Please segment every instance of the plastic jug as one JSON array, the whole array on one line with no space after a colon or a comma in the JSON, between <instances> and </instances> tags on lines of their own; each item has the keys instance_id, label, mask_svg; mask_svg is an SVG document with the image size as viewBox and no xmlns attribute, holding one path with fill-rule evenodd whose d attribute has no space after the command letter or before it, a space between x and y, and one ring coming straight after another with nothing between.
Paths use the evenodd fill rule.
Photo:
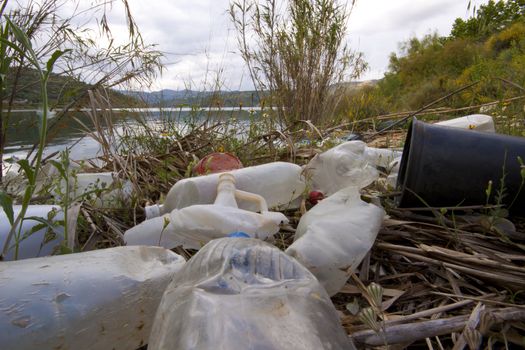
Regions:
<instances>
[{"instance_id":1,"label":"plastic jug","mask_svg":"<svg viewBox=\"0 0 525 350\"><path fill-rule=\"evenodd\" d=\"M326 197L344 188L350 186L355 186L362 188L370 184L378 178L378 173L374 166L370 164L366 153L367 147L365 143L361 141L348 141L315 156L305 167L306 177L311 179L313 190L321 191Z\"/></svg>"},{"instance_id":2,"label":"plastic jug","mask_svg":"<svg viewBox=\"0 0 525 350\"><path fill-rule=\"evenodd\" d=\"M355 270L372 246L383 221L385 214L384 210L374 205L362 201L357 187L347 187L321 201L315 206L302 216L297 227L294 243L285 252L294 257L312 272L325 288L329 295L334 295L343 287L349 276L346 270L351 269Z\"/></svg>"},{"instance_id":3,"label":"plastic jug","mask_svg":"<svg viewBox=\"0 0 525 350\"><path fill-rule=\"evenodd\" d=\"M59 206L49 205L29 205L25 216L27 219L22 222L22 226L17 259L23 259L51 255L56 247L62 242L64 233L63 225L57 225L53 227L56 231L53 239L44 242L48 228L42 228L32 233L29 232L36 226L42 224L38 221L33 219L29 219L29 217L36 217L47 220L55 224L59 221L64 219L64 214ZM8 234L11 228L9 221L4 211L0 209L0 249L3 249ZM9 243L10 247L3 260L13 260L15 257L15 237L13 237ZM13 206L14 217L16 218L21 209L20 205ZM27 238L21 239L25 236Z\"/></svg>"},{"instance_id":4,"label":"plastic jug","mask_svg":"<svg viewBox=\"0 0 525 350\"><path fill-rule=\"evenodd\" d=\"M184 259L171 251L156 247L118 247L89 252L0 263L0 343L2 349L16 350L29 349L65 349L78 350L135 349L147 343L156 310L164 291L172 277L185 263Z\"/></svg>"},{"instance_id":5,"label":"plastic jug","mask_svg":"<svg viewBox=\"0 0 525 350\"><path fill-rule=\"evenodd\" d=\"M237 189L263 196L269 208L286 205L303 193L305 185L301 175L302 171L301 167L293 163L279 162L274 162L261 165L234 170L229 172L235 177ZM166 197L164 205L154 205L145 208L147 218L153 218L170 212L174 209L179 209L198 204L213 204L217 195L217 186L220 173L190 178L178 181L170 190ZM250 201L246 201L241 198L238 203L239 208L253 211L257 210L257 205Z\"/></svg>"},{"instance_id":6,"label":"plastic jug","mask_svg":"<svg viewBox=\"0 0 525 350\"><path fill-rule=\"evenodd\" d=\"M163 296L155 317L148 349L197 349L201 350L260 349L284 350L297 349L355 349L341 325L336 311L329 297L312 274L299 263L275 247L258 240L246 238L224 238L211 241L189 260L169 285Z\"/></svg>"},{"instance_id":7,"label":"plastic jug","mask_svg":"<svg viewBox=\"0 0 525 350\"><path fill-rule=\"evenodd\" d=\"M242 191L236 190L234 177L232 173L221 173L219 177L214 204L194 205L180 209L174 209L171 213L160 217L147 220L125 232L124 239L128 245L159 245L170 249L180 245L186 248L197 249L201 248L204 244L213 239L227 236L230 233L238 231L244 232L255 238L265 239L277 233L281 223L287 223L288 219L281 213L268 211L265 199L259 195ZM237 208L237 200L244 200L244 203L256 203L261 214Z\"/></svg>"}]
</instances>

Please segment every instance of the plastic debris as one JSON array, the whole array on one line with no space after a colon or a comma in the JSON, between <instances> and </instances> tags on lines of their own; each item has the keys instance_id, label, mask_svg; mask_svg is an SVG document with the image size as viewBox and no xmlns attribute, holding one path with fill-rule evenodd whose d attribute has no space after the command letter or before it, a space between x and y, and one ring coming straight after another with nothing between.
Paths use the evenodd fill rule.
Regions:
<instances>
[{"instance_id":1,"label":"plastic debris","mask_svg":"<svg viewBox=\"0 0 525 350\"><path fill-rule=\"evenodd\" d=\"M79 173L71 177L70 182L70 200L76 199L83 195L87 197L96 198L92 203L95 207L114 207L126 203L129 199L133 191L131 182L120 180L116 174L111 172L105 172L101 173ZM66 184L63 180L61 183L62 191L64 194L66 189ZM96 192L101 192L99 197Z\"/></svg>"},{"instance_id":2,"label":"plastic debris","mask_svg":"<svg viewBox=\"0 0 525 350\"><path fill-rule=\"evenodd\" d=\"M2 349L16 350L29 349L70 349L78 350L135 349L147 343L156 310L164 291L172 277L185 263L184 259L171 251L156 247L118 247L81 253L0 263L0 336Z\"/></svg>"},{"instance_id":3,"label":"plastic debris","mask_svg":"<svg viewBox=\"0 0 525 350\"><path fill-rule=\"evenodd\" d=\"M322 192L326 197L344 188L350 186L355 186L362 188L370 184L378 178L378 172L371 163L366 153L368 147L361 141L348 141L315 156L305 167L306 176L312 180L312 189Z\"/></svg>"},{"instance_id":4,"label":"plastic debris","mask_svg":"<svg viewBox=\"0 0 525 350\"><path fill-rule=\"evenodd\" d=\"M398 201L399 207L448 207L476 205L491 203L503 204L512 212L521 215L525 209L525 193L521 191L523 183L522 172L522 158L525 154L525 138L488 132L480 132L425 123L414 118L408 131L399 172L398 185L402 193ZM506 195L498 199L498 193L495 189L504 186ZM494 186L493 191L487 190L488 186Z\"/></svg>"},{"instance_id":5,"label":"plastic debris","mask_svg":"<svg viewBox=\"0 0 525 350\"><path fill-rule=\"evenodd\" d=\"M235 179L232 173L224 173L219 175L217 194L214 204L194 205L180 209L175 209L169 214L157 218L149 219L127 231L123 237L128 245L160 245L166 248L173 248L181 244L184 248L198 249L211 240L216 238L225 237L232 232L241 231L255 238L266 239L278 232L280 223L287 223L288 219L282 213L269 211L265 200L262 196L235 189ZM237 199L257 203L257 208L260 213L239 209L237 205Z\"/></svg>"},{"instance_id":6,"label":"plastic debris","mask_svg":"<svg viewBox=\"0 0 525 350\"><path fill-rule=\"evenodd\" d=\"M349 276L348 270L354 271L371 248L383 221L385 213L382 208L362 201L357 187L347 187L321 201L304 215L300 219L293 243L285 252L294 257L312 272L326 289L329 295L334 295L343 287Z\"/></svg>"},{"instance_id":7,"label":"plastic debris","mask_svg":"<svg viewBox=\"0 0 525 350\"><path fill-rule=\"evenodd\" d=\"M194 168L194 172L199 175L203 175L228 171L243 168L241 161L235 156L229 153L215 152L217 153L212 153L202 158L197 164Z\"/></svg>"},{"instance_id":8,"label":"plastic debris","mask_svg":"<svg viewBox=\"0 0 525 350\"><path fill-rule=\"evenodd\" d=\"M306 187L302 177L302 168L296 164L283 162L275 162L236 170L229 172L234 175L237 189L263 196L269 208L286 205L301 195ZM217 195L217 186L220 173L190 178L178 181L170 190L163 205L153 205L145 208L147 218L153 218L170 212L174 209L179 209L198 204L213 204ZM250 201L245 201L241 199L238 203L239 208L254 211L258 209L256 204Z\"/></svg>"},{"instance_id":9,"label":"plastic debris","mask_svg":"<svg viewBox=\"0 0 525 350\"><path fill-rule=\"evenodd\" d=\"M461 117L435 123L437 125L446 126L463 129L467 129L486 132L490 132L495 133L495 128L492 116L481 114L474 114Z\"/></svg>"},{"instance_id":10,"label":"plastic debris","mask_svg":"<svg viewBox=\"0 0 525 350\"><path fill-rule=\"evenodd\" d=\"M355 349L341 325L336 311L330 299L313 275L296 261L277 248L257 240L245 238L226 238L211 241L190 259L169 285L158 308L150 338L148 349L228 349L287 349Z\"/></svg>"}]
</instances>

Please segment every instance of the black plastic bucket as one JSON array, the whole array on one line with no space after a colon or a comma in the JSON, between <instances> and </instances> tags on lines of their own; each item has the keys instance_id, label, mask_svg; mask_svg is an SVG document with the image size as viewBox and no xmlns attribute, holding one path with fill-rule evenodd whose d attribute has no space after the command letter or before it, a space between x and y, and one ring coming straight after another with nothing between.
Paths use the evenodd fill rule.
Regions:
<instances>
[{"instance_id":1,"label":"black plastic bucket","mask_svg":"<svg viewBox=\"0 0 525 350\"><path fill-rule=\"evenodd\" d=\"M434 207L448 207L485 204L487 200L486 190L490 181L492 181L492 189L488 204L496 204L495 196L503 178L506 194L502 203L508 206L515 199L511 209L514 214L525 216L525 187L515 200L522 181L520 164L518 160L518 156L525 161L525 138L449 127L425 123L413 118L405 143L397 183L402 193L398 202L399 207L423 207L427 205Z\"/></svg>"}]
</instances>

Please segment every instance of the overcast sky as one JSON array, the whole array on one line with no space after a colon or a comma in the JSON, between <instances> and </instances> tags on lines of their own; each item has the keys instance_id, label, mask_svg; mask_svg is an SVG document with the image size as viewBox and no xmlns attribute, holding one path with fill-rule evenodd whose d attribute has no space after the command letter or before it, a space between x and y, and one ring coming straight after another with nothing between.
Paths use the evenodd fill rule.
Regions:
<instances>
[{"instance_id":1,"label":"overcast sky","mask_svg":"<svg viewBox=\"0 0 525 350\"><path fill-rule=\"evenodd\" d=\"M165 52L166 71L153 88L181 89L187 87L195 89L209 88L218 72L226 90L250 89L252 85L248 78L243 62L237 52L236 38L227 11L230 0L129 0L133 13L145 40L150 43L157 43L159 49ZM362 80L381 78L387 69L389 54L398 50L399 43L415 36L419 37L435 31L442 35L449 35L453 20L458 17L467 18L471 12L467 7L470 0L357 0L350 17L347 41L351 47L364 53L371 69L363 75ZM472 4L477 5L488 2L485 0L473 0Z\"/></svg>"}]
</instances>

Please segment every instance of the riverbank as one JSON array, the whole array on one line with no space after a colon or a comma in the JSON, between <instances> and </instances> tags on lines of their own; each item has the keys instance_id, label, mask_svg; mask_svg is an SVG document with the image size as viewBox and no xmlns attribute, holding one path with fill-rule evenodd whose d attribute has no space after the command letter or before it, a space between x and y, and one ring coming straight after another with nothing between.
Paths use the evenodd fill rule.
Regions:
<instances>
[{"instance_id":1,"label":"riverbank","mask_svg":"<svg viewBox=\"0 0 525 350\"><path fill-rule=\"evenodd\" d=\"M493 341L510 336L514 319L523 320L523 297L518 291L524 288L523 243L525 223L522 219L510 219L495 216L490 206L464 212L452 209L414 211L397 208L393 200L395 192L383 182L376 182L362 191L363 199L380 201L388 215L371 250L357 270L352 272L348 283L331 299L339 312L341 323L359 347L375 347L384 344L422 346L429 343L450 348L461 337L466 341L472 341L464 330L469 319L476 318L479 324L490 315L499 315L482 329L476 326L476 330ZM134 194L124 206L100 207L94 203L95 198L80 198L77 224L72 245L75 252L120 246L124 244L123 236L126 230L145 220L145 205L162 202L174 183L191 175L195 162L211 152L223 151L237 155L245 166L281 161L305 165L317 154L331 148L353 134L359 135L370 145L381 148L397 148L403 145L406 134L404 127L380 133L372 124L356 124L354 128L333 129L329 131L314 128L307 123L293 131L277 130L265 119L239 124L237 120L208 120L185 125L184 130L174 123L165 123L160 131L147 124L121 129L111 122L110 113L97 113L100 122L89 135L101 146L96 163L91 160L81 162L79 171L92 173L113 172L121 179L131 182ZM289 221L274 237L274 244L284 251L292 244L298 223L308 205L303 195L301 208L282 210ZM52 186L34 198L33 203L65 204L58 200ZM372 282L381 287L380 305L373 305L369 287ZM188 260L196 251L178 247L173 250ZM362 311L372 308L372 318L365 318ZM116 140L122 147L114 147ZM497 123L507 122L496 118ZM101 190L95 197L104 195ZM238 137L241 130L245 137ZM511 342L521 341L512 337Z\"/></svg>"}]
</instances>

